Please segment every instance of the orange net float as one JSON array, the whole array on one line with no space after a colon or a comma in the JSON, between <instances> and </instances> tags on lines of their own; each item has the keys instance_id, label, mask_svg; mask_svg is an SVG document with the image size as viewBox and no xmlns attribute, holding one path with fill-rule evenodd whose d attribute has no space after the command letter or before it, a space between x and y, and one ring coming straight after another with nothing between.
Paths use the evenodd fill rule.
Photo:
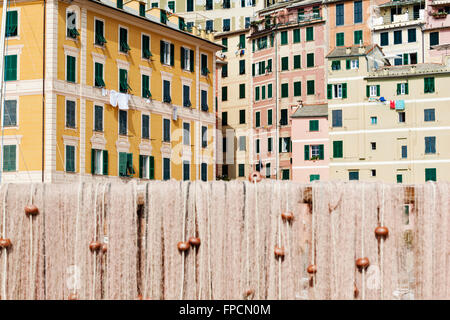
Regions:
<instances>
[{"instance_id":1,"label":"orange net float","mask_svg":"<svg viewBox=\"0 0 450 320\"><path fill-rule=\"evenodd\" d=\"M100 248L102 253L105 254L107 253L107 245L108 244L104 243L100 246L102 247Z\"/></svg>"},{"instance_id":2,"label":"orange net float","mask_svg":"<svg viewBox=\"0 0 450 320\"><path fill-rule=\"evenodd\" d=\"M31 205L29 205L24 208L25 214L28 216L34 216L38 214L39 214L39 210L38 207L33 204Z\"/></svg>"},{"instance_id":3,"label":"orange net float","mask_svg":"<svg viewBox=\"0 0 450 320\"><path fill-rule=\"evenodd\" d=\"M10 239L6 238L0 238L0 248L8 249L12 244Z\"/></svg>"},{"instance_id":4,"label":"orange net float","mask_svg":"<svg viewBox=\"0 0 450 320\"><path fill-rule=\"evenodd\" d=\"M280 214L282 215L281 216L284 222L285 221L289 222L293 221L294 217L293 212L284 212Z\"/></svg>"},{"instance_id":5,"label":"orange net float","mask_svg":"<svg viewBox=\"0 0 450 320\"><path fill-rule=\"evenodd\" d=\"M244 299L251 298L254 296L254 291L253 289L249 289L245 291L244 295Z\"/></svg>"},{"instance_id":6,"label":"orange net float","mask_svg":"<svg viewBox=\"0 0 450 320\"><path fill-rule=\"evenodd\" d=\"M102 246L102 243L101 243L97 241L93 241L89 244L89 248L91 252L95 252L99 250Z\"/></svg>"},{"instance_id":7,"label":"orange net float","mask_svg":"<svg viewBox=\"0 0 450 320\"><path fill-rule=\"evenodd\" d=\"M190 237L188 241L190 245L195 246L193 247L198 247L201 243L201 242L200 238L196 237Z\"/></svg>"},{"instance_id":8,"label":"orange net float","mask_svg":"<svg viewBox=\"0 0 450 320\"><path fill-rule=\"evenodd\" d=\"M187 251L190 247L190 246L189 242L185 242L181 241L182 242L178 242L177 247L180 252L182 252Z\"/></svg>"},{"instance_id":9,"label":"orange net float","mask_svg":"<svg viewBox=\"0 0 450 320\"><path fill-rule=\"evenodd\" d=\"M260 182L262 179L262 177L259 171L256 171L252 172L249 176L249 181L253 183L258 182Z\"/></svg>"},{"instance_id":10,"label":"orange net float","mask_svg":"<svg viewBox=\"0 0 450 320\"><path fill-rule=\"evenodd\" d=\"M367 257L363 257L356 260L356 265L360 272L361 271L367 268L370 264L370 262L368 258Z\"/></svg>"},{"instance_id":11,"label":"orange net float","mask_svg":"<svg viewBox=\"0 0 450 320\"><path fill-rule=\"evenodd\" d=\"M354 298L357 298L359 294L359 291L356 285L354 285Z\"/></svg>"},{"instance_id":12,"label":"orange net float","mask_svg":"<svg viewBox=\"0 0 450 320\"><path fill-rule=\"evenodd\" d=\"M274 250L275 257L278 258L284 258L285 254L284 247L280 247L276 246Z\"/></svg>"},{"instance_id":13,"label":"orange net float","mask_svg":"<svg viewBox=\"0 0 450 320\"><path fill-rule=\"evenodd\" d=\"M71 293L70 295L69 293L68 300L78 300L78 295L75 293Z\"/></svg>"},{"instance_id":14,"label":"orange net float","mask_svg":"<svg viewBox=\"0 0 450 320\"><path fill-rule=\"evenodd\" d=\"M311 266L310 264L307 268L307 272L310 274L316 274L317 270L317 266L313 264Z\"/></svg>"},{"instance_id":15,"label":"orange net float","mask_svg":"<svg viewBox=\"0 0 450 320\"><path fill-rule=\"evenodd\" d=\"M388 236L389 232L388 228L384 226L380 226L375 229L375 236L378 238L386 238Z\"/></svg>"}]
</instances>

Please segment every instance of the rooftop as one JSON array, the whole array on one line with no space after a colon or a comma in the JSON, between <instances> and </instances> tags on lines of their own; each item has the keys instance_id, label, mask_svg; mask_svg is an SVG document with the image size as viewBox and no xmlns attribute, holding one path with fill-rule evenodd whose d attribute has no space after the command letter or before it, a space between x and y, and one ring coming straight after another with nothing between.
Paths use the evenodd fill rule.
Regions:
<instances>
[{"instance_id":1,"label":"rooftop","mask_svg":"<svg viewBox=\"0 0 450 320\"><path fill-rule=\"evenodd\" d=\"M298 108L295 113L290 117L292 118L300 118L317 117L321 117L328 116L328 105L326 104L322 104L320 105L302 105L304 106Z\"/></svg>"},{"instance_id":2,"label":"rooftop","mask_svg":"<svg viewBox=\"0 0 450 320\"><path fill-rule=\"evenodd\" d=\"M400 6L412 5L424 3L424 0L399 0L395 1L390 1L380 5L378 6L381 8L391 7Z\"/></svg>"},{"instance_id":3,"label":"rooftop","mask_svg":"<svg viewBox=\"0 0 450 320\"><path fill-rule=\"evenodd\" d=\"M370 72L368 78L386 78L404 76L417 76L417 75L450 73L450 67L444 64L434 63L424 63L420 64L412 65L392 66L388 66L382 67L375 71Z\"/></svg>"},{"instance_id":4,"label":"rooftop","mask_svg":"<svg viewBox=\"0 0 450 320\"><path fill-rule=\"evenodd\" d=\"M367 55L370 51L376 47L378 47L378 45L365 45L367 46L363 46L341 47L336 47L325 57L328 58L350 57L355 56L362 56Z\"/></svg>"}]
</instances>

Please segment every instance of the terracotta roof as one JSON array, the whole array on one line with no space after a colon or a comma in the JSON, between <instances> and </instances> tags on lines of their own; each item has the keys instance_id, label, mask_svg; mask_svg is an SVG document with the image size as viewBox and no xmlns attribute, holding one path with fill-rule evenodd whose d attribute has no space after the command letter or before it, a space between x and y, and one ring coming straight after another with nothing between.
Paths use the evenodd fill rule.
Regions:
<instances>
[{"instance_id":1,"label":"terracotta roof","mask_svg":"<svg viewBox=\"0 0 450 320\"><path fill-rule=\"evenodd\" d=\"M317 117L321 117L328 116L328 105L326 104L323 104L319 105L305 105L297 109L295 113L290 117L292 118L298 118Z\"/></svg>"},{"instance_id":2,"label":"terracotta roof","mask_svg":"<svg viewBox=\"0 0 450 320\"><path fill-rule=\"evenodd\" d=\"M364 48L364 52L361 53L359 49L361 48L360 46L344 47L337 47L332 50L326 57L329 58L346 57L357 56L363 56L368 54L371 50L375 48L376 45L367 45L361 47ZM348 52L347 49L351 49Z\"/></svg>"}]
</instances>

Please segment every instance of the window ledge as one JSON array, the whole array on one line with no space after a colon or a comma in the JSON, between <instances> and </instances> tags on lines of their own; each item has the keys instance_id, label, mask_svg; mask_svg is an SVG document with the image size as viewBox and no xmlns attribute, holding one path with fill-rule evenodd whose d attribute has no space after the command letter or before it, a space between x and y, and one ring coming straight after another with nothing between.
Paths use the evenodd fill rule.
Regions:
<instances>
[{"instance_id":1,"label":"window ledge","mask_svg":"<svg viewBox=\"0 0 450 320\"><path fill-rule=\"evenodd\" d=\"M94 48L103 49L101 50L106 50L106 46L104 45L102 46L98 44L95 43L93 44Z\"/></svg>"}]
</instances>

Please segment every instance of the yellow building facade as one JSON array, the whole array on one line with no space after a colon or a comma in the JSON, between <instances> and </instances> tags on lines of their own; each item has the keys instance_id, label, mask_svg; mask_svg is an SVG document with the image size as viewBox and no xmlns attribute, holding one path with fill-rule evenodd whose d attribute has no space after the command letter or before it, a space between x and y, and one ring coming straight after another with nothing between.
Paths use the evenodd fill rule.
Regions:
<instances>
[{"instance_id":1,"label":"yellow building facade","mask_svg":"<svg viewBox=\"0 0 450 320\"><path fill-rule=\"evenodd\" d=\"M52 182L94 178L129 177L146 179L211 180L215 178L215 115L214 110L215 52L222 48L209 40L184 31L184 22L162 10L146 8L144 2L78 1L51 1L18 1L8 7L8 18L6 45L6 102L2 117L4 128L3 166L2 181L41 181Z\"/></svg>"}]
</instances>

